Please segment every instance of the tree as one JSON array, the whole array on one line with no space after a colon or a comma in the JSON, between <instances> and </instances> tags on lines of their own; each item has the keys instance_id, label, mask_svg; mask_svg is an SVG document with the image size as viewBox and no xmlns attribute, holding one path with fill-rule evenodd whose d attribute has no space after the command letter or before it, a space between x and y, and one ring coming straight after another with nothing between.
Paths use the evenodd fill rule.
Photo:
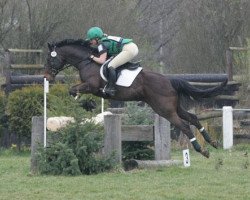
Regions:
<instances>
[{"instance_id":1,"label":"tree","mask_svg":"<svg viewBox=\"0 0 250 200\"><path fill-rule=\"evenodd\" d=\"M6 47L4 45L4 41L8 36L8 35L17 24L17 20L15 16L16 9L16 5L14 0L11 4L9 0L0 0L0 44L2 47Z\"/></svg>"},{"instance_id":2,"label":"tree","mask_svg":"<svg viewBox=\"0 0 250 200\"><path fill-rule=\"evenodd\" d=\"M201 0L179 0L173 1L169 0L161 1L143 0L145 1L138 1L137 6L140 11L140 18L144 28L151 37L155 45L155 52L156 58L164 63L165 68L164 73L174 72L214 72L212 73L225 71L224 55L226 50L229 46L240 46L244 45L247 34L249 35L249 24L247 20L249 17L249 10L250 2L246 0L213 0L209 1Z\"/></svg>"},{"instance_id":3,"label":"tree","mask_svg":"<svg viewBox=\"0 0 250 200\"><path fill-rule=\"evenodd\" d=\"M133 38L138 45L140 50L140 58L146 62L143 65L147 68L159 67L160 72L166 73L175 72L221 72L225 71L224 55L226 49L230 46L243 46L247 35L250 31L250 25L247 20L250 16L250 1L246 0L160 0L156 1L150 0L105 0L101 1L91 0L24 0L20 1L14 0L0 0L1 17L0 20L0 43L6 47L19 48L45 48L48 41L56 41L68 38L84 38L89 27L94 26L100 26L109 34Z\"/></svg>"}]
</instances>

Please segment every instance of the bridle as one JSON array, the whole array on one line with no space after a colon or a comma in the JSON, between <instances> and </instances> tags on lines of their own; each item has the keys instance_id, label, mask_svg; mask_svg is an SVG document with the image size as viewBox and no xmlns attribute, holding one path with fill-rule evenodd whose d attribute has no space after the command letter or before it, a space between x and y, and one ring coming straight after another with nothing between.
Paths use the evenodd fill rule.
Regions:
<instances>
[{"instance_id":1,"label":"bridle","mask_svg":"<svg viewBox=\"0 0 250 200\"><path fill-rule=\"evenodd\" d=\"M86 62L85 65L86 65L92 62L92 61L89 57L89 56L86 57L75 62L73 60L69 60L65 62L67 63L62 66L64 67L59 67L61 66L60 62L58 58L58 55L61 55L57 53L55 49L56 49L56 47L55 45L53 51L50 52L51 59L53 59L54 60L50 61L50 71L52 76L56 76L59 72L71 66L76 66L80 64L82 62Z\"/></svg>"}]
</instances>

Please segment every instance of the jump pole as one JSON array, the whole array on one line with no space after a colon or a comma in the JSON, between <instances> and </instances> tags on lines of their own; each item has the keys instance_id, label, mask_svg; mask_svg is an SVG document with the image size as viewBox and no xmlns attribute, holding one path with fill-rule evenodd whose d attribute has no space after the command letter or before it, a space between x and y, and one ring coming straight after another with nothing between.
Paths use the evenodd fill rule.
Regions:
<instances>
[{"instance_id":1,"label":"jump pole","mask_svg":"<svg viewBox=\"0 0 250 200\"><path fill-rule=\"evenodd\" d=\"M49 81L46 80L46 78L44 78L44 147L45 149L46 145L47 136L46 138L47 134L46 136L47 119L47 94L49 91Z\"/></svg>"}]
</instances>

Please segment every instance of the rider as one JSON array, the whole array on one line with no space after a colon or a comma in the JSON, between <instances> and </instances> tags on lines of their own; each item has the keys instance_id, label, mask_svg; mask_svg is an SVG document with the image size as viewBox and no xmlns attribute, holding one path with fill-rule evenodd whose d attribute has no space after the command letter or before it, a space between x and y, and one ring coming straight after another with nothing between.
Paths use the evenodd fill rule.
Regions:
<instances>
[{"instance_id":1,"label":"rider","mask_svg":"<svg viewBox=\"0 0 250 200\"><path fill-rule=\"evenodd\" d=\"M104 64L110 57L115 56L108 64L108 83L105 88L104 92L110 96L114 96L115 94L115 85L117 78L116 72L116 68L117 68L122 65L129 61L130 61L136 56L137 56L139 51L137 45L132 41L134 40L115 36L107 36L107 35L103 33L102 29L98 27L93 27L88 30L87 35L87 40L89 40L91 45L96 46L98 46L99 57L96 57L93 55L90 56L90 59L100 64Z\"/></svg>"}]
</instances>

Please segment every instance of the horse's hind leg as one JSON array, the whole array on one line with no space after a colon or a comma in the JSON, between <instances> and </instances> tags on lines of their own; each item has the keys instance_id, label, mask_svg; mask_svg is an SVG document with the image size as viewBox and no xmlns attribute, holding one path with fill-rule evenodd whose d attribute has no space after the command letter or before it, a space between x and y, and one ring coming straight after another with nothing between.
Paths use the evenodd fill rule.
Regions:
<instances>
[{"instance_id":1,"label":"horse's hind leg","mask_svg":"<svg viewBox=\"0 0 250 200\"><path fill-rule=\"evenodd\" d=\"M176 127L180 129L189 139L193 146L196 151L201 153L204 156L208 158L210 153L206 150L201 148L200 144L198 142L194 136L187 121L182 120L177 113L177 103L178 99L176 95L172 95L175 93L170 93L169 96L160 96L159 94L155 93L151 96L151 100L146 102L152 107L152 109L158 114L166 119Z\"/></svg>"},{"instance_id":2,"label":"horse's hind leg","mask_svg":"<svg viewBox=\"0 0 250 200\"><path fill-rule=\"evenodd\" d=\"M162 110L158 112L155 110L158 114L167 119L171 123L178 128L186 135L187 135L194 148L197 152L199 152L204 156L208 158L209 158L209 153L206 149L202 149L200 145L194 136L192 132L188 123L180 118L176 112L174 111L166 113L165 114Z\"/></svg>"},{"instance_id":3,"label":"horse's hind leg","mask_svg":"<svg viewBox=\"0 0 250 200\"><path fill-rule=\"evenodd\" d=\"M185 110L180 106L179 106L177 110L178 115L183 119L189 122L197 128L202 135L203 137L206 141L207 142L212 146L215 148L218 148L218 142L214 140L211 139L208 133L205 128L201 125L196 115L193 114L188 112Z\"/></svg>"}]
</instances>

